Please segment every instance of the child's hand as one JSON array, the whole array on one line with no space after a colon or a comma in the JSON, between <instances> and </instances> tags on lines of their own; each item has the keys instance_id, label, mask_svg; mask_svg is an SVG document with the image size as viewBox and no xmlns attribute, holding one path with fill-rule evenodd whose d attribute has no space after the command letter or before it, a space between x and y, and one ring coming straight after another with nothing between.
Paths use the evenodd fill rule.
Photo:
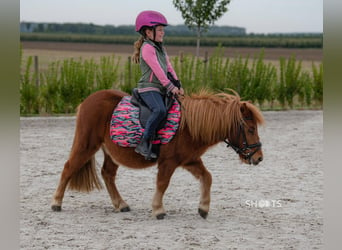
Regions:
<instances>
[{"instance_id":1,"label":"child's hand","mask_svg":"<svg viewBox=\"0 0 342 250\"><path fill-rule=\"evenodd\" d=\"M180 89L179 89L176 87L174 87L171 92L172 92L173 95L179 95L180 93Z\"/></svg>"}]
</instances>

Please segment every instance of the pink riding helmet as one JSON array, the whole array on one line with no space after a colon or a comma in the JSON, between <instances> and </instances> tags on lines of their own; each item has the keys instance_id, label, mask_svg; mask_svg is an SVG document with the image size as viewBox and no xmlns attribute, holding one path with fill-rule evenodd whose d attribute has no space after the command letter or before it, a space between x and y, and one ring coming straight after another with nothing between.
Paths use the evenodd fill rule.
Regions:
<instances>
[{"instance_id":1,"label":"pink riding helmet","mask_svg":"<svg viewBox=\"0 0 342 250\"><path fill-rule=\"evenodd\" d=\"M147 11L143 11L137 16L135 24L136 28L136 31L139 32L141 31L142 27L146 26L149 27L153 27L159 25L167 26L167 20L164 15L156 11L152 11L151 10Z\"/></svg>"}]
</instances>

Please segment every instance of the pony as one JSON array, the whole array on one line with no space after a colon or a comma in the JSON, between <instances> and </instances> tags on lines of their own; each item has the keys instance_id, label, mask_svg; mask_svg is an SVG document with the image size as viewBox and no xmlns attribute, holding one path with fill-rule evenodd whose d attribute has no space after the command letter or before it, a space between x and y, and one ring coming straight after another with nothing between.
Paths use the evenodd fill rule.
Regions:
<instances>
[{"instance_id":1,"label":"pony","mask_svg":"<svg viewBox=\"0 0 342 250\"><path fill-rule=\"evenodd\" d=\"M133 148L119 146L112 142L109 134L111 117L113 111L123 97L130 95L121 91L112 89L97 91L88 96L77 108L75 133L69 157L65 164L57 187L52 200L51 207L53 211L61 211L63 197L67 187L72 190L89 192L96 188L101 190L102 184L96 172L95 153L101 148L104 154L103 164L101 170L101 174L115 211L122 212L130 212L130 207L121 196L116 186L115 179L119 165L135 169L141 169L157 165L158 169L156 181L156 187L152 202L152 215L159 219L164 219L166 212L163 206L163 196L168 186L172 175L177 167L181 167L191 173L200 183L201 190L198 211L199 215L205 219L208 215L210 204L210 192L212 181L212 177L200 158L210 147L221 142L226 142L228 147L232 147L239 156L242 163L257 165L264 159L258 133L258 125L264 123L264 119L259 109L250 102L241 100L238 94L234 91L234 95L223 93L212 93L208 91L201 91L195 94L183 96L179 98L182 108L180 125L173 139L168 143L160 146L159 157L154 161L150 161L135 152Z\"/></svg>"}]
</instances>

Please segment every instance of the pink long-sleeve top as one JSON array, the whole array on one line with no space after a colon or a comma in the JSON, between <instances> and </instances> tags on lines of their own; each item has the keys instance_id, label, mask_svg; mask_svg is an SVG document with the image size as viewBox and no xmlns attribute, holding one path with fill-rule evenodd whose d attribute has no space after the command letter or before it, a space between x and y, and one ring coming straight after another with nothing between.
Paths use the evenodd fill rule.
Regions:
<instances>
[{"instance_id":1,"label":"pink long-sleeve top","mask_svg":"<svg viewBox=\"0 0 342 250\"><path fill-rule=\"evenodd\" d=\"M175 87L170 81L167 76L167 72L171 72L176 80L178 79L177 75L172 66L170 62L169 58L164 49L162 50L158 47L150 42L145 42L142 47L141 56L141 61L142 77L139 82L138 86L139 88L139 92L156 91L161 92L162 85L167 91L171 91Z\"/></svg>"}]
</instances>

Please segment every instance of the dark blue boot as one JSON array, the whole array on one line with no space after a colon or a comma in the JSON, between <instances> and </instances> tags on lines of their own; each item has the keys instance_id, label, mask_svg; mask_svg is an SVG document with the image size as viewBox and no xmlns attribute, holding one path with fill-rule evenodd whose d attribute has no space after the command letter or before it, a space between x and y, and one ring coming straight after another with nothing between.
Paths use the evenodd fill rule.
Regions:
<instances>
[{"instance_id":1,"label":"dark blue boot","mask_svg":"<svg viewBox=\"0 0 342 250\"><path fill-rule=\"evenodd\" d=\"M146 160L152 160L157 158L157 155L153 152L152 151L152 143L151 145L150 140L146 139L143 138L139 144L135 149L135 152L140 154L145 157Z\"/></svg>"}]
</instances>

